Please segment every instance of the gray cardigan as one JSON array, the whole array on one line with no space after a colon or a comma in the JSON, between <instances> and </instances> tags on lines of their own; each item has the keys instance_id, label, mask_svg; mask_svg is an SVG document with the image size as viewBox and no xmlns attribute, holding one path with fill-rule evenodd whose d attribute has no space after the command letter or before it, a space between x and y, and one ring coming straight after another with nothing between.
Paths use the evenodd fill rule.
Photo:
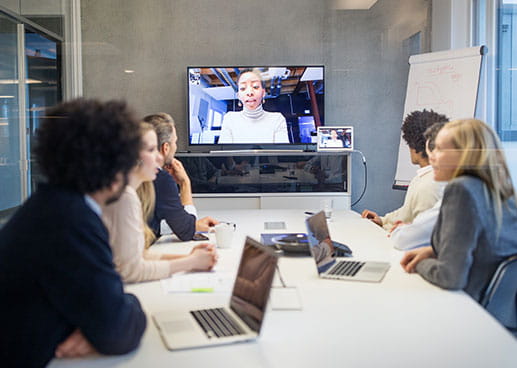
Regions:
<instances>
[{"instance_id":1,"label":"gray cardigan","mask_svg":"<svg viewBox=\"0 0 517 368\"><path fill-rule=\"evenodd\" d=\"M499 263L507 257L517 253L517 210L514 197L503 203L503 214L499 237L497 237L497 228L494 209L491 200L486 198L487 191L484 182L479 178L465 175L454 179L448 184L445 190L439 216L432 235L432 246L438 258L423 259L416 267L417 272L424 278L430 282L446 289L463 289L476 300L479 301Z\"/></svg>"}]
</instances>

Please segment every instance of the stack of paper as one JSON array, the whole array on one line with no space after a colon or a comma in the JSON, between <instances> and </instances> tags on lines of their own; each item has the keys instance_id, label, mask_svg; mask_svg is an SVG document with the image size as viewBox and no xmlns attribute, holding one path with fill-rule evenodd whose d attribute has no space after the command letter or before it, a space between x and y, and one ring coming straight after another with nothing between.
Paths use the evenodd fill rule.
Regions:
<instances>
[{"instance_id":1,"label":"stack of paper","mask_svg":"<svg viewBox=\"0 0 517 368\"><path fill-rule=\"evenodd\" d=\"M195 273L183 273L175 274L170 278L162 280L162 287L166 293L181 292L226 292L231 291L234 279L234 274L226 272L197 272Z\"/></svg>"}]
</instances>

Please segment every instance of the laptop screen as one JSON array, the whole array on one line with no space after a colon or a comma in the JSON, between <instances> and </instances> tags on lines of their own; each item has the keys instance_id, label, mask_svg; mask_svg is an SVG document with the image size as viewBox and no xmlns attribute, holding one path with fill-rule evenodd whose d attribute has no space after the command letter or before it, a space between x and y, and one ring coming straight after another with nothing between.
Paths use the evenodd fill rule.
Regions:
<instances>
[{"instance_id":1,"label":"laptop screen","mask_svg":"<svg viewBox=\"0 0 517 368\"><path fill-rule=\"evenodd\" d=\"M347 150L353 150L353 127L349 126L334 126L330 127L317 127L317 150L320 151Z\"/></svg>"},{"instance_id":2,"label":"laptop screen","mask_svg":"<svg viewBox=\"0 0 517 368\"><path fill-rule=\"evenodd\" d=\"M333 266L336 261L335 256L335 252L329 232L325 216L323 211L322 211L306 219L307 235L310 251L316 263L317 271L321 274Z\"/></svg>"},{"instance_id":3,"label":"laptop screen","mask_svg":"<svg viewBox=\"0 0 517 368\"><path fill-rule=\"evenodd\" d=\"M274 251L247 237L245 243L230 303L232 310L254 331L259 332L261 327L276 267L278 257Z\"/></svg>"}]
</instances>

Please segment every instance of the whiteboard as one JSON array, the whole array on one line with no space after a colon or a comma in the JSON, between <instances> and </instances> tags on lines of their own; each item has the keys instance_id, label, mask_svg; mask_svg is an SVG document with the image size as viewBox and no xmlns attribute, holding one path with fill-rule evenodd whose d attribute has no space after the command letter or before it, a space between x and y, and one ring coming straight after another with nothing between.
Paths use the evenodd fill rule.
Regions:
<instances>
[{"instance_id":1,"label":"whiteboard","mask_svg":"<svg viewBox=\"0 0 517 368\"><path fill-rule=\"evenodd\" d=\"M474 117L478 90L482 56L486 51L486 47L480 46L469 48L414 55L409 58L410 66L403 117L416 110L431 109L440 114L444 114L451 119L468 118ZM416 174L418 166L411 164L409 149L401 134L399 146L397 170L395 177L394 187L405 187Z\"/></svg>"}]
</instances>

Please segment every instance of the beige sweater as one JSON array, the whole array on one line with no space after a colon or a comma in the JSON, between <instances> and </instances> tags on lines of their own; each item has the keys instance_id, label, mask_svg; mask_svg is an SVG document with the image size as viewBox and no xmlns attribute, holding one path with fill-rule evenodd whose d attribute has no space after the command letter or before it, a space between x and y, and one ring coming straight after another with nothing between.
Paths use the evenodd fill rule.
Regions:
<instances>
[{"instance_id":1,"label":"beige sweater","mask_svg":"<svg viewBox=\"0 0 517 368\"><path fill-rule=\"evenodd\" d=\"M144 225L142 214L141 203L135 190L131 186L126 186L125 190L120 199L114 203L107 206L103 209L103 219L110 235L110 243L112 250L114 263L124 282L139 282L166 278L170 276L170 261L159 260L160 255L150 253L145 250Z\"/></svg>"},{"instance_id":2,"label":"beige sweater","mask_svg":"<svg viewBox=\"0 0 517 368\"><path fill-rule=\"evenodd\" d=\"M383 228L390 231L395 222L399 220L405 223L411 223L418 214L434 206L436 202L442 198L444 188L447 183L439 183L434 180L434 173L430 165L417 170L417 175L410 181L403 206L381 217Z\"/></svg>"}]
</instances>

